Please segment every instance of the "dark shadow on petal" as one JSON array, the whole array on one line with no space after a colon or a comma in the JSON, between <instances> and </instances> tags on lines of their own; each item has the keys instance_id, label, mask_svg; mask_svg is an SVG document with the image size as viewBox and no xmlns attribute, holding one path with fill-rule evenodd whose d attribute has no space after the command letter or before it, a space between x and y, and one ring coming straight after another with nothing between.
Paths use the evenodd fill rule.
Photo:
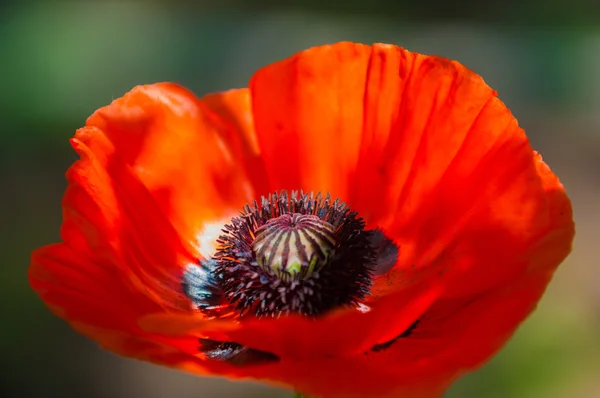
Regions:
<instances>
[{"instance_id":1,"label":"dark shadow on petal","mask_svg":"<svg viewBox=\"0 0 600 398\"><path fill-rule=\"evenodd\" d=\"M371 348L371 351L378 352L385 350L390 347L397 341L402 338L405 338L411 336L415 328L419 325L420 321L420 319L418 319L407 329L401 334L394 338L384 343L378 344L377 344Z\"/></svg>"},{"instance_id":2,"label":"dark shadow on petal","mask_svg":"<svg viewBox=\"0 0 600 398\"><path fill-rule=\"evenodd\" d=\"M272 362L279 361L279 357L271 353L250 348L241 345L233 342L223 342L207 339L200 339L200 351L205 355L207 359L225 362L235 366L246 366L262 364Z\"/></svg>"},{"instance_id":3,"label":"dark shadow on petal","mask_svg":"<svg viewBox=\"0 0 600 398\"><path fill-rule=\"evenodd\" d=\"M370 239L372 247L375 249L377 259L374 268L374 276L377 277L385 274L396 264L399 254L399 247L379 229L371 230L371 235Z\"/></svg>"},{"instance_id":4,"label":"dark shadow on petal","mask_svg":"<svg viewBox=\"0 0 600 398\"><path fill-rule=\"evenodd\" d=\"M213 275L213 270L216 262L213 259L200 261L198 265L194 264L187 267L183 275L182 286L183 292L190 300L196 308L205 312L209 312L220 307L222 296L222 292Z\"/></svg>"}]
</instances>

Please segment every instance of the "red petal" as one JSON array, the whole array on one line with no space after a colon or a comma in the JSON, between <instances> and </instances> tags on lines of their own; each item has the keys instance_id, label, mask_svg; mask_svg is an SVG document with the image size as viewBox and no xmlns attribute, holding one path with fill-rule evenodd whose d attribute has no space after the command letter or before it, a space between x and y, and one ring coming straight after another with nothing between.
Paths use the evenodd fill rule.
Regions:
<instances>
[{"instance_id":1,"label":"red petal","mask_svg":"<svg viewBox=\"0 0 600 398\"><path fill-rule=\"evenodd\" d=\"M38 249L33 253L29 274L29 280L32 287L40 296L53 313L66 321L77 331L97 342L104 348L118 354L184 370L192 370L198 374L229 374L233 377L243 377L244 373L228 364L214 361L206 362L198 352L198 339L190 335L167 336L149 333L138 326L139 320L145 314L161 310L158 304L144 295L135 287L130 287L125 284L122 275L116 274L109 263L104 267L63 244L56 244ZM204 320L208 325L212 321Z\"/></svg>"},{"instance_id":2,"label":"red petal","mask_svg":"<svg viewBox=\"0 0 600 398\"><path fill-rule=\"evenodd\" d=\"M527 274L507 286L495 289L470 300L449 299L440 301L432 306L410 337L399 340L388 349L379 353L372 353L369 358L378 366L399 371L415 363L423 363L425 372L453 373L457 376L466 371L480 367L498 351L512 335L518 326L535 308L552 276L550 271Z\"/></svg>"},{"instance_id":3,"label":"red petal","mask_svg":"<svg viewBox=\"0 0 600 398\"><path fill-rule=\"evenodd\" d=\"M386 294L433 274L446 275L444 297L467 301L485 292L509 285L537 267L552 271L569 253L573 236L571 206L562 186L531 148L524 133L506 107L480 77L456 62L412 53L394 46L380 45L369 47L347 43L310 49L256 72L251 83L257 137L264 152L267 172L273 185L288 189L325 190L341 197L366 218L370 227L381 227L400 247L400 257L395 269L377 281L374 290L381 301ZM383 340L404 327L401 320L399 328L381 331ZM524 316L511 318L510 327L515 329ZM532 304L524 299L522 309L527 314ZM537 283L531 282L531 293L535 296ZM489 334L486 339L494 342L498 336ZM540 272L541 284L549 282Z\"/></svg>"},{"instance_id":4,"label":"red petal","mask_svg":"<svg viewBox=\"0 0 600 398\"><path fill-rule=\"evenodd\" d=\"M190 92L176 85L164 83L137 87L110 105L97 111L87 122L88 126L97 128L94 134L77 137L87 144L97 139L97 135L104 134L114 149L114 157L131 168L133 173L151 193L159 208L185 239L196 244L205 223L229 216L255 197L254 187L250 183L240 162L251 149L244 146L250 143L240 139L238 133Z\"/></svg>"},{"instance_id":5,"label":"red petal","mask_svg":"<svg viewBox=\"0 0 600 398\"><path fill-rule=\"evenodd\" d=\"M368 351L375 345L395 337L406 329L429 308L429 306L442 294L442 280L436 281L429 279L425 289L421 284L409 286L380 300L366 313L355 310L342 310L325 315L317 320L299 316L288 316L275 319L243 320L239 323L224 321L207 323L205 319L197 314L171 314L157 313L144 317L141 321L142 326L147 332L170 336L192 335L222 341L232 341L254 349L270 352L288 360L302 360L327 357L346 357ZM353 331L348 333L339 333L343 330Z\"/></svg>"},{"instance_id":6,"label":"red petal","mask_svg":"<svg viewBox=\"0 0 600 398\"><path fill-rule=\"evenodd\" d=\"M543 184L537 173L535 155L525 135L504 105L480 77L456 62L409 52L398 47L386 45L363 46L350 43L312 48L257 72L251 82L256 131L272 185L284 188L331 191L358 210L372 228L381 227L400 247L400 260L388 276L377 284L375 291L382 295L413 274L444 271L450 267L468 272L454 288L456 294L475 293L503 283L524 270L528 252L551 227Z\"/></svg>"},{"instance_id":7,"label":"red petal","mask_svg":"<svg viewBox=\"0 0 600 398\"><path fill-rule=\"evenodd\" d=\"M230 132L228 139L234 142L239 141L241 144L243 156L238 160L244 170L246 170L248 177L254 187L255 195L254 199L259 199L261 195L267 195L278 189L278 187L271 187L263 158L264 154L258 143L254 126L254 121L250 93L248 89L238 89L224 92L211 94L206 96L201 99L213 112L219 116Z\"/></svg>"},{"instance_id":8,"label":"red petal","mask_svg":"<svg viewBox=\"0 0 600 398\"><path fill-rule=\"evenodd\" d=\"M135 342L166 351L173 351L174 347L179 351L193 346L192 353L197 350L197 340L176 339L172 338L166 339L157 335L152 335L142 331L136 323L141 314L161 310L160 306L137 290L125 284L123 276L116 272L110 265L104 266L63 244L55 244L38 249L32 255L31 265L29 269L29 280L32 287L56 315L70 323L73 327L104 346L113 347L119 344L130 346L126 341ZM124 348L113 351L123 355L141 358L150 353L136 352Z\"/></svg>"},{"instance_id":9,"label":"red petal","mask_svg":"<svg viewBox=\"0 0 600 398\"><path fill-rule=\"evenodd\" d=\"M61 235L66 244L84 259L89 259L91 265L87 267L82 260L82 268L98 267L117 277L115 289L126 287L146 296L166 308L188 308L188 302L180 291L182 269L188 264L197 261L190 252L190 248L180 238L157 206L150 193L132 173L129 167L122 164L114 157L111 145L96 128L87 127L78 131L77 137L90 143L89 147L78 139L73 139L72 144L81 157L68 172L69 187L63 200L64 220Z\"/></svg>"},{"instance_id":10,"label":"red petal","mask_svg":"<svg viewBox=\"0 0 600 398\"><path fill-rule=\"evenodd\" d=\"M262 150L270 183L276 189L280 189L330 192L334 196L346 199L349 185L353 183L350 177L355 168L360 149L363 126L363 101L367 70L371 49L367 46L348 43L343 43L333 46L317 47L300 53L292 57L259 70L253 77L250 83L256 130L259 145Z\"/></svg>"}]
</instances>

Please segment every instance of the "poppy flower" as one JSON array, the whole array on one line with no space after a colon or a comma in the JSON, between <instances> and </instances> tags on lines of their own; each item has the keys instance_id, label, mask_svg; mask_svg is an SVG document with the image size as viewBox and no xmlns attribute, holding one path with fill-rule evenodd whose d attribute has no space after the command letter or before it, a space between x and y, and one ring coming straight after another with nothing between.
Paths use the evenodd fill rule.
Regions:
<instances>
[{"instance_id":1,"label":"poppy flower","mask_svg":"<svg viewBox=\"0 0 600 398\"><path fill-rule=\"evenodd\" d=\"M479 76L455 61L413 53L393 45L340 43L312 48L258 70L247 87L197 98L183 87L166 83L140 86L95 112L70 142L80 157L67 172L68 186L63 203L62 242L35 250L29 270L30 283L49 308L78 331L115 353L203 375L260 380L319 397L438 397L461 375L480 366L498 351L537 304L557 267L570 251L574 228L570 202L561 183L531 146L515 118Z\"/></svg>"}]
</instances>

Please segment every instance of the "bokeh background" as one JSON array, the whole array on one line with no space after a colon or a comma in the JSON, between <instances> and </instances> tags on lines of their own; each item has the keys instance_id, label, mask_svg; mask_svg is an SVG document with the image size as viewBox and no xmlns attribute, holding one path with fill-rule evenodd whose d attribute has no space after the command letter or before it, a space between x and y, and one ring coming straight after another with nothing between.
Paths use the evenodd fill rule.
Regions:
<instances>
[{"instance_id":1,"label":"bokeh background","mask_svg":"<svg viewBox=\"0 0 600 398\"><path fill-rule=\"evenodd\" d=\"M562 266L537 312L525 323L505 349L481 370L464 378L447 393L448 398L599 398L600 394L600 276L598 265L600 225L600 25L591 0L508 2L452 1L417 1L413 4L391 0L349 1L298 0L293 2L226 0L178 4L166 1L128 2L90 1L68 2L0 1L0 251L0 397L106 397L119 398L284 397L292 394L256 384L195 377L109 354L75 333L48 312L28 286L26 274L31 249L57 240L61 218L60 202L65 186L64 171L76 159L67 140L91 113L138 84L167 80L181 83L199 94L244 86L255 69L310 46L344 40L394 43L415 51L454 58L481 74L513 111L539 151L566 185L574 204L578 232L573 253Z\"/></svg>"}]
</instances>

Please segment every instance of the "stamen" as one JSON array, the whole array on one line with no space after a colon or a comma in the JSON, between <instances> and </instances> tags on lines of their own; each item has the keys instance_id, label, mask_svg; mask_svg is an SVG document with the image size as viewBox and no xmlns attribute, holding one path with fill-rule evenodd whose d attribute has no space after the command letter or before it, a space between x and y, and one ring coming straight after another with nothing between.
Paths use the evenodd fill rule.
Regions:
<instances>
[{"instance_id":1,"label":"stamen","mask_svg":"<svg viewBox=\"0 0 600 398\"><path fill-rule=\"evenodd\" d=\"M223 229L223 233L217 241L218 249L214 257L215 265L212 275L222 292L224 299L237 308L240 316L250 312L257 316L275 316L291 313L316 316L333 308L349 305L357 305L370 290L372 274L375 262L375 251L370 243L371 232L364 230L365 222L339 200L332 201L329 195L325 196L282 191L262 198L260 206L255 202L253 207L246 205L239 217L235 217Z\"/></svg>"}]
</instances>

